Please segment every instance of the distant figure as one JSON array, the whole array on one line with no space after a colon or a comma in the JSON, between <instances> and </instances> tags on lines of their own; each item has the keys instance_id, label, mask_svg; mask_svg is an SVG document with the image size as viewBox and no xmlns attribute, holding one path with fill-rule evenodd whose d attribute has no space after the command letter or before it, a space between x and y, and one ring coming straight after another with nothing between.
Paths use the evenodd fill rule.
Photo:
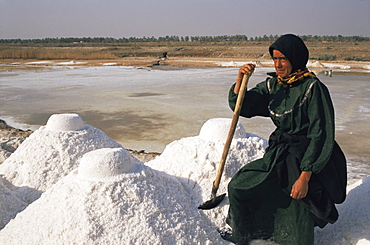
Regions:
<instances>
[{"instance_id":1,"label":"distant figure","mask_svg":"<svg viewBox=\"0 0 370 245\"><path fill-rule=\"evenodd\" d=\"M168 52L163 52L161 57L159 58L162 60L169 58L167 56Z\"/></svg>"},{"instance_id":2,"label":"distant figure","mask_svg":"<svg viewBox=\"0 0 370 245\"><path fill-rule=\"evenodd\" d=\"M328 76L332 77L332 70L326 70L325 73L326 76Z\"/></svg>"}]
</instances>

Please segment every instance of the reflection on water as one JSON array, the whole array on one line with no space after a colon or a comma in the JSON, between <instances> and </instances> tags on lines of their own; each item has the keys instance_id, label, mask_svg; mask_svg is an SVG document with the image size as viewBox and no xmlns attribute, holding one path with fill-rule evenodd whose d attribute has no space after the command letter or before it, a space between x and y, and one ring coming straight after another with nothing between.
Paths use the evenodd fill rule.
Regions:
<instances>
[{"instance_id":1,"label":"reflection on water","mask_svg":"<svg viewBox=\"0 0 370 245\"><path fill-rule=\"evenodd\" d=\"M197 68L162 70L141 69L115 66L115 67L44 67L29 69L25 67L21 69L0 69L0 117L14 125L25 124L33 129L45 124L50 115L57 113L78 113L86 123L100 129L127 148L161 152L168 143L181 138L197 135L204 122L211 118L222 117L231 118L232 114L227 103L227 97L230 86L235 80L237 68ZM322 74L318 77L327 85L331 93L336 112L336 138L349 159L351 166L357 163L369 170L370 148L370 140L368 136L368 123L370 115L370 76L342 74L334 72L332 77ZM259 118L247 119L243 118L241 121L247 131L267 138L274 128L269 118ZM263 80L271 69L258 67L250 80L250 87Z\"/></svg>"}]
</instances>

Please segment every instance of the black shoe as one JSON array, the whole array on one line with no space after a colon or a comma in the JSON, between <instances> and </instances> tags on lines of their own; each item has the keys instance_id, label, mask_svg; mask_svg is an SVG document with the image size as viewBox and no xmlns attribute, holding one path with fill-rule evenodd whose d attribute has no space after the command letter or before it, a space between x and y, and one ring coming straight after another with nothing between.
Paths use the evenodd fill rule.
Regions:
<instances>
[{"instance_id":1,"label":"black shoe","mask_svg":"<svg viewBox=\"0 0 370 245\"><path fill-rule=\"evenodd\" d=\"M237 243L234 238L232 234L232 230L229 228L224 227L222 228L217 229L217 230L219 233L221 237L221 238L225 240L233 243L237 245L248 245L248 243Z\"/></svg>"},{"instance_id":2,"label":"black shoe","mask_svg":"<svg viewBox=\"0 0 370 245\"><path fill-rule=\"evenodd\" d=\"M233 243L236 244L236 240L235 242L233 235L232 234L232 230L229 228L220 228L218 229L217 229L221 237L221 238L225 240Z\"/></svg>"}]
</instances>

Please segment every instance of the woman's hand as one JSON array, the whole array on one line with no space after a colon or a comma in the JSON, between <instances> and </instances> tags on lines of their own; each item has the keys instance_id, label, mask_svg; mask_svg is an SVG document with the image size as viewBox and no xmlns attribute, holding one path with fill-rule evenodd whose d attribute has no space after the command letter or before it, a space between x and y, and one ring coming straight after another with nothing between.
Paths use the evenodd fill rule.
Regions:
<instances>
[{"instance_id":1,"label":"woman's hand","mask_svg":"<svg viewBox=\"0 0 370 245\"><path fill-rule=\"evenodd\" d=\"M305 198L308 192L308 183L310 179L312 172L310 171L303 171L300 176L293 185L292 188L290 196L295 199L300 199Z\"/></svg>"},{"instance_id":2,"label":"woman's hand","mask_svg":"<svg viewBox=\"0 0 370 245\"><path fill-rule=\"evenodd\" d=\"M241 84L244 74L251 76L254 71L256 65L252 64L245 64L240 68L238 72L238 76L236 80L236 84L234 88L234 93L237 94L239 93L240 88Z\"/></svg>"}]
</instances>

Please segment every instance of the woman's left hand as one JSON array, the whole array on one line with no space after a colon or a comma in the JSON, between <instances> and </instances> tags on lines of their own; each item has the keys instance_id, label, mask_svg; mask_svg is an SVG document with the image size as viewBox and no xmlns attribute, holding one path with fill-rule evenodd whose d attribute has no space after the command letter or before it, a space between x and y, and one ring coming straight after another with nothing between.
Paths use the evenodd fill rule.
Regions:
<instances>
[{"instance_id":1,"label":"woman's left hand","mask_svg":"<svg viewBox=\"0 0 370 245\"><path fill-rule=\"evenodd\" d=\"M308 183L310 179L312 172L310 171L303 171L300 176L293 185L292 188L290 196L295 199L300 199L305 198L308 192Z\"/></svg>"}]
</instances>

